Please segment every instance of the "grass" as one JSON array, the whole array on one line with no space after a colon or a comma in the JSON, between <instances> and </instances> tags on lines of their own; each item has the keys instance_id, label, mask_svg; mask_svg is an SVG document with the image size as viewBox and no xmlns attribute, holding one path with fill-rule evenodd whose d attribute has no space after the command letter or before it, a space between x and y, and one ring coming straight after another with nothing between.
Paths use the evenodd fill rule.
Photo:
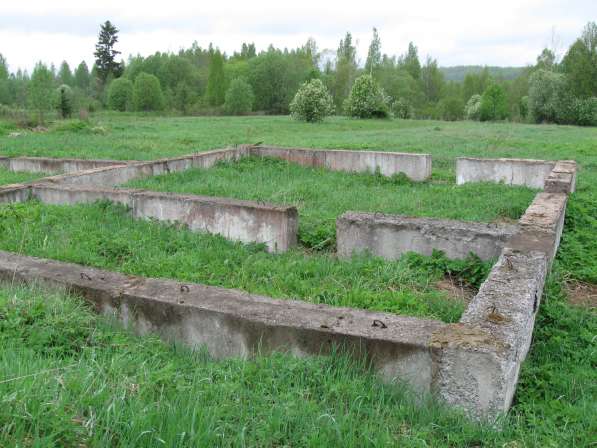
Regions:
<instances>
[{"instance_id":1,"label":"grass","mask_svg":"<svg viewBox=\"0 0 597 448\"><path fill-rule=\"evenodd\" d=\"M297 249L281 254L268 254L261 245L246 245L229 241L217 236L192 232L180 227L133 219L124 207L105 203L71 206L50 206L31 201L26 203L0 206L0 249L114 270L126 273L159 278L168 278L238 289L273 297L297 299L337 306L345 306L441 319L447 322L457 322L465 305L433 286L448 273L478 287L488 272L490 264L474 259L459 262L446 260L443 256L425 257L412 254L394 262L388 262L380 258L361 256L343 261L328 253L313 254Z\"/></svg>"},{"instance_id":2,"label":"grass","mask_svg":"<svg viewBox=\"0 0 597 448\"><path fill-rule=\"evenodd\" d=\"M16 172L10 171L6 169L0 167L0 186L5 185L18 183L27 182L41 178L46 176L45 174L39 173Z\"/></svg>"},{"instance_id":3,"label":"grass","mask_svg":"<svg viewBox=\"0 0 597 448\"><path fill-rule=\"evenodd\" d=\"M54 446L175 447L219 446L468 447L588 447L594 440L596 424L594 335L597 331L597 317L567 306L556 281L551 280L538 319L534 344L522 371L514 405L508 416L496 427L475 423L427 398L418 403L403 386L380 384L368 367L339 352L333 356L299 359L283 354L260 356L252 360L213 361L205 354L167 345L154 337L137 338L94 314L81 300L44 288L0 285L0 446Z\"/></svg>"},{"instance_id":4,"label":"grass","mask_svg":"<svg viewBox=\"0 0 597 448\"><path fill-rule=\"evenodd\" d=\"M318 248L334 246L336 218L346 211L365 211L425 217L447 218L474 221L516 220L522 215L536 193L526 188L514 188L502 185L489 184L456 186L445 182L412 182L402 176L386 177L379 175L346 173L305 167L277 159L252 157L233 162L221 162L211 169L195 169L128 182L128 187L162 191L224 197L296 205L299 211L299 240L307 247Z\"/></svg>"}]
</instances>

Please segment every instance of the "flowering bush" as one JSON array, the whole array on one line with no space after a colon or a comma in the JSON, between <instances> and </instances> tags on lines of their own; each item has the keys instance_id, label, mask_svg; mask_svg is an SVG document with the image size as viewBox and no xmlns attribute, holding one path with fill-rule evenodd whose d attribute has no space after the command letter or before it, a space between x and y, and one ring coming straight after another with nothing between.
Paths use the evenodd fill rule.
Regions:
<instances>
[{"instance_id":1,"label":"flowering bush","mask_svg":"<svg viewBox=\"0 0 597 448\"><path fill-rule=\"evenodd\" d=\"M465 117L470 120L479 120L480 116L481 102L481 95L475 94L470 97L465 106Z\"/></svg>"},{"instance_id":2,"label":"flowering bush","mask_svg":"<svg viewBox=\"0 0 597 448\"><path fill-rule=\"evenodd\" d=\"M385 118L391 116L389 105L389 100L370 74L365 74L356 79L351 90L350 94L345 103L345 110L348 115L355 118Z\"/></svg>"},{"instance_id":3,"label":"flowering bush","mask_svg":"<svg viewBox=\"0 0 597 448\"><path fill-rule=\"evenodd\" d=\"M317 122L321 121L327 116L333 114L335 109L332 98L322 81L318 79L313 79L302 84L290 104L290 108L291 116L295 119L310 122Z\"/></svg>"}]
</instances>

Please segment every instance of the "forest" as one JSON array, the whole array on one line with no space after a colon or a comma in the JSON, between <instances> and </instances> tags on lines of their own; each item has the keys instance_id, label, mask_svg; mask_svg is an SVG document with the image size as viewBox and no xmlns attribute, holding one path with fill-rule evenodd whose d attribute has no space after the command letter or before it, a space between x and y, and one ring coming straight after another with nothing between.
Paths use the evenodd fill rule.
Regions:
<instances>
[{"instance_id":1,"label":"forest","mask_svg":"<svg viewBox=\"0 0 597 448\"><path fill-rule=\"evenodd\" d=\"M39 61L30 74L26 70L8 71L8 61L0 54L0 117L13 120L23 126L36 126L55 116L66 118L78 114L82 116L100 110L155 112L178 115L207 115L288 114L307 121L319 121L332 114L366 118L382 118L501 121L587 125L597 126L597 24L588 22L581 34L560 59L554 50L546 48L538 56L535 64L524 67L461 67L441 68L431 56L422 59L415 43L411 42L403 55L389 55L382 52L382 43L378 32L374 27L366 61L359 61L352 35L349 31L340 41L334 56L319 51L315 39L309 39L303 46L292 49L270 47L258 53L253 43L244 43L232 54L223 53L213 43L203 48L196 42L177 53L156 53L146 57L138 55L123 61L117 48L119 30L108 20L101 26L94 54L95 62L91 67L84 61L74 68L64 61L58 68Z\"/></svg>"}]
</instances>

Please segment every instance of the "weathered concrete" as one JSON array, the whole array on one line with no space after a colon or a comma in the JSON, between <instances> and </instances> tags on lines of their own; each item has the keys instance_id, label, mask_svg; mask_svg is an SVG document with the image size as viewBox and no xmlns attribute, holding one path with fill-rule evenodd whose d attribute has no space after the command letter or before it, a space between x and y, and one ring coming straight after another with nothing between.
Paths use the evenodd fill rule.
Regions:
<instances>
[{"instance_id":1,"label":"weathered concrete","mask_svg":"<svg viewBox=\"0 0 597 448\"><path fill-rule=\"evenodd\" d=\"M511 239L507 246L520 252L527 253L534 251L545 253L550 264L554 257L555 257L564 225L566 207L568 195L564 193L549 193L543 192L538 194L519 221L520 230Z\"/></svg>"},{"instance_id":2,"label":"weathered concrete","mask_svg":"<svg viewBox=\"0 0 597 448\"><path fill-rule=\"evenodd\" d=\"M348 212L337 218L336 227L338 257L349 257L355 252L367 251L374 255L390 260L397 259L406 252L414 252L430 256L434 250L442 250L449 259L464 259L472 252L484 260L496 259L500 254L508 239L518 230L516 225L499 224L490 224L441 219L423 218L416 218L376 213L366 213Z\"/></svg>"},{"instance_id":3,"label":"weathered concrete","mask_svg":"<svg viewBox=\"0 0 597 448\"><path fill-rule=\"evenodd\" d=\"M10 168L10 160L8 157L0 156L0 168L5 168L3 169L9 170Z\"/></svg>"},{"instance_id":4,"label":"weathered concrete","mask_svg":"<svg viewBox=\"0 0 597 448\"><path fill-rule=\"evenodd\" d=\"M14 171L42 173L57 174L70 173L130 163L137 163L132 161L100 160L92 160L68 158L61 159L41 157L18 157L14 158L7 158L8 164L7 168Z\"/></svg>"},{"instance_id":5,"label":"weathered concrete","mask_svg":"<svg viewBox=\"0 0 597 448\"><path fill-rule=\"evenodd\" d=\"M422 181L431 177L432 161L430 154L424 154L389 152L314 149L296 148L283 148L267 146L251 146L250 153L257 156L279 158L305 166L312 167L322 167L333 171L364 172L374 173L378 171L385 176L391 176L402 172L411 179L417 181Z\"/></svg>"},{"instance_id":6,"label":"weathered concrete","mask_svg":"<svg viewBox=\"0 0 597 448\"><path fill-rule=\"evenodd\" d=\"M551 193L572 193L575 191L577 166L575 161L558 161L546 180L544 190Z\"/></svg>"},{"instance_id":7,"label":"weathered concrete","mask_svg":"<svg viewBox=\"0 0 597 448\"><path fill-rule=\"evenodd\" d=\"M30 187L25 184L10 184L0 186L0 203L8 203L21 202L25 201L29 198L30 194Z\"/></svg>"},{"instance_id":8,"label":"weathered concrete","mask_svg":"<svg viewBox=\"0 0 597 448\"><path fill-rule=\"evenodd\" d=\"M37 184L32 189L32 196L47 204L67 204L88 203L100 200L106 200L126 205L132 209L132 215L137 218L153 218L161 221L178 222L187 225L190 230L207 232L221 235L229 239L249 243L265 243L270 252L284 252L297 244L298 222L298 213L294 206L279 206L271 204L231 199L192 195L183 195L171 193L159 193L142 190L126 189L113 189L90 187L81 187L69 185L51 185Z\"/></svg>"},{"instance_id":9,"label":"weathered concrete","mask_svg":"<svg viewBox=\"0 0 597 448\"><path fill-rule=\"evenodd\" d=\"M500 158L496 159L461 157L456 159L456 170L457 184L459 185L471 182L488 182L503 183L509 185L523 185L531 188L540 189L544 188L545 181L557 162L540 160Z\"/></svg>"},{"instance_id":10,"label":"weathered concrete","mask_svg":"<svg viewBox=\"0 0 597 448\"><path fill-rule=\"evenodd\" d=\"M434 361L434 390L448 403L462 408L472 415L492 420L509 409L516 387L520 367L527 354L531 341L535 317L541 297L547 271L547 259L544 253L534 252L524 254L509 250L505 250L478 293L469 305L460 322L446 327L435 334L432 341Z\"/></svg>"},{"instance_id":11,"label":"weathered concrete","mask_svg":"<svg viewBox=\"0 0 597 448\"><path fill-rule=\"evenodd\" d=\"M277 351L284 351L302 357L329 353L334 346L344 347L356 356L366 357L384 381L404 380L420 393L428 393L431 388L433 368L429 346L432 336L447 328L444 323L383 313L318 305L289 300L278 300L249 294L240 291L172 281L129 276L73 264L22 256L0 251L0 279L30 282L43 282L69 288L91 302L99 312L117 317L127 326L141 334L156 332L166 339L182 342L193 347L206 347L210 354L216 358L237 357L250 357L258 353L265 354Z\"/></svg>"}]
</instances>

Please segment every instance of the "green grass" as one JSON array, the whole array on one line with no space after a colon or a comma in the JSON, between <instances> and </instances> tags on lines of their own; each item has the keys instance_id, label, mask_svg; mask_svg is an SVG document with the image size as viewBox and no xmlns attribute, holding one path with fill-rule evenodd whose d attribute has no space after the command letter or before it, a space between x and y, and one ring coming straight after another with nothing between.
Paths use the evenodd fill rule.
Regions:
<instances>
[{"instance_id":1,"label":"green grass","mask_svg":"<svg viewBox=\"0 0 597 448\"><path fill-rule=\"evenodd\" d=\"M283 354L260 356L252 360L212 361L206 354L164 344L154 337L137 338L95 315L82 301L59 292L0 284L0 446L188 447L205 446L479 447L589 447L596 433L595 368L594 335L597 331L597 317L567 306L556 282L550 281L539 315L533 347L522 371L515 403L508 417L496 427L474 423L431 400L416 401L401 385L381 385L368 368L340 352L333 356L299 359Z\"/></svg>"},{"instance_id":2,"label":"green grass","mask_svg":"<svg viewBox=\"0 0 597 448\"><path fill-rule=\"evenodd\" d=\"M309 253L297 248L282 254L268 254L261 245L247 245L232 242L218 236L196 233L175 226L133 219L124 207L105 203L71 206L51 206L32 202L0 206L0 249L42 257L77 263L149 277L168 278L238 289L278 298L298 299L337 306L345 306L441 319L447 322L457 322L464 308L462 301L452 299L444 292L435 289L434 284L448 272L477 286L483 281L491 265L475 259L460 262L446 260L443 256L425 257L412 254L394 262L388 262L380 258L361 256L343 261L328 253Z\"/></svg>"},{"instance_id":3,"label":"green grass","mask_svg":"<svg viewBox=\"0 0 597 448\"><path fill-rule=\"evenodd\" d=\"M27 182L41 178L46 176L45 174L39 173L16 172L10 171L0 167L0 186L5 185L18 183Z\"/></svg>"},{"instance_id":4,"label":"green grass","mask_svg":"<svg viewBox=\"0 0 597 448\"><path fill-rule=\"evenodd\" d=\"M125 186L152 190L224 197L294 205L299 209L299 240L307 247L321 248L335 245L335 219L346 211L358 211L379 212L409 216L446 218L474 221L516 220L522 215L536 193L528 188L514 188L503 185L487 184L458 186L444 182L411 182L403 176L385 177L379 174L355 174L303 167L297 164L275 159L251 157L235 162L221 162L211 169L194 169L130 182Z\"/></svg>"}]
</instances>

